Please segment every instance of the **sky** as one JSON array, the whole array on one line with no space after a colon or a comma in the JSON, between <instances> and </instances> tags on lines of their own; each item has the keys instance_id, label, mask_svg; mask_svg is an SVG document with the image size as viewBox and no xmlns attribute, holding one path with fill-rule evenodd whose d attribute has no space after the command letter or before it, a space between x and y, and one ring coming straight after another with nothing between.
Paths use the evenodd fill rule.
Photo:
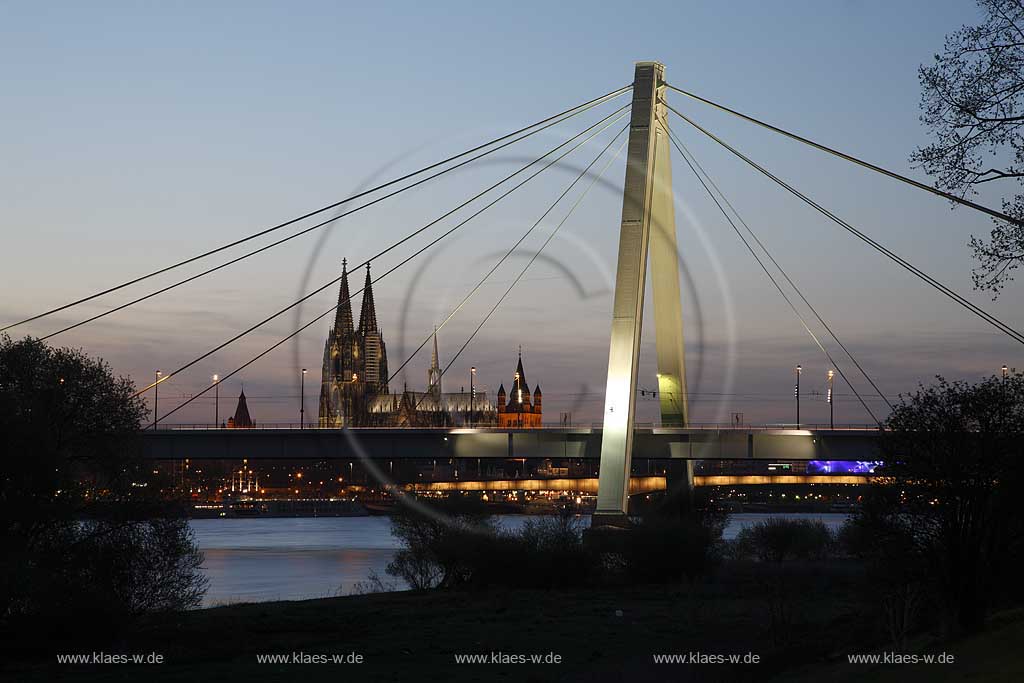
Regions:
<instances>
[{"instance_id":1,"label":"sky","mask_svg":"<svg viewBox=\"0 0 1024 683\"><path fill-rule=\"evenodd\" d=\"M253 3L0 3L0 284L0 327L293 218L626 85L638 60L661 60L669 82L927 183L907 157L929 138L919 119L917 67L941 49L944 36L980 15L972 2L673 2L632 5L583 3ZM1007 365L1024 368L1021 348L766 181L676 117L676 132L890 400L935 377L977 379ZM141 386L195 358L338 276L342 257L357 265L627 103L628 95L466 167L230 267L50 340L98 355ZM619 156L570 215L569 208L590 180L577 185L438 335L443 365L452 358L562 217L565 225L445 374L445 391L468 388L470 365L490 392L511 381L520 345L529 384L542 384L546 422L567 411L578 424L601 419L623 170ZM804 421L827 422L824 357L677 155L673 167L692 421L792 422L794 365L803 365ZM1018 282L996 301L971 290L969 236L989 233L990 219L671 94L669 102L894 251L1018 329L1024 325ZM392 368L398 367L625 124L623 120L374 286L377 310ZM315 415L328 317L222 383L220 413L228 413L243 385L257 423L297 421L300 367L307 367L305 414ZM331 287L160 385L161 415L333 306L338 288ZM11 331L12 336L45 335L313 224L307 222ZM479 202L372 262L375 278L469 214ZM834 343L821 339L878 418L886 408ZM871 422L849 387L836 388L836 422ZM648 305L641 354L640 386L655 386L653 326ZM425 387L429 349L413 358L391 389ZM173 422L212 422L213 396L200 398L167 419ZM637 419L656 420L657 401L640 398ZM976 198L998 207L998 194Z\"/></svg>"}]
</instances>

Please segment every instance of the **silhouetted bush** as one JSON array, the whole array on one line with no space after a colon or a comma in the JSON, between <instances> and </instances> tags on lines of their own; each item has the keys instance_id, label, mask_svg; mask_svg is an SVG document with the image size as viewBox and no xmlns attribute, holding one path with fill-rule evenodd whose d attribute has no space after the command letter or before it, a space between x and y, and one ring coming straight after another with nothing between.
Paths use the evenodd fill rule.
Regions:
<instances>
[{"instance_id":1,"label":"silhouetted bush","mask_svg":"<svg viewBox=\"0 0 1024 683\"><path fill-rule=\"evenodd\" d=\"M412 589L508 587L553 588L583 585L606 581L666 582L703 577L712 571L721 558L721 534L728 517L704 498L694 499L669 496L640 523L618 534L613 550L585 542L580 518L568 514L528 519L518 531L501 530L486 514L486 510L461 497L439 502L417 501L416 505L406 503L392 519L392 534L403 543L386 572L405 581Z\"/></svg>"},{"instance_id":2,"label":"silhouetted bush","mask_svg":"<svg viewBox=\"0 0 1024 683\"><path fill-rule=\"evenodd\" d=\"M668 492L659 505L626 533L623 554L625 573L630 580L640 582L670 582L685 578L691 581L709 574L721 561L723 547L721 536L729 516L710 501L706 492L681 487L677 490Z\"/></svg>"},{"instance_id":3,"label":"silhouetted bush","mask_svg":"<svg viewBox=\"0 0 1024 683\"><path fill-rule=\"evenodd\" d=\"M469 583L480 566L487 563L500 529L479 502L458 498L434 501L412 498L402 498L400 507L391 517L391 532L403 545L386 568L387 573L403 580L415 591L458 586Z\"/></svg>"},{"instance_id":4,"label":"silhouetted bush","mask_svg":"<svg viewBox=\"0 0 1024 683\"><path fill-rule=\"evenodd\" d=\"M720 547L721 530L692 519L671 519L655 517L648 519L630 529L626 537L624 557L627 576L633 582L672 582L684 578L691 580L707 575L718 563L721 558Z\"/></svg>"},{"instance_id":5,"label":"silhouetted bush","mask_svg":"<svg viewBox=\"0 0 1024 683\"><path fill-rule=\"evenodd\" d=\"M849 555L864 562L866 577L865 584L866 600L877 605L886 632L894 648L901 650L906 648L907 638L917 626L927 604L935 601L936 587L930 575L928 556L915 541L911 518L901 513L898 501L900 492L891 488L880 488L867 494L861 507L844 525L839 534L839 543Z\"/></svg>"},{"instance_id":6,"label":"silhouetted bush","mask_svg":"<svg viewBox=\"0 0 1024 683\"><path fill-rule=\"evenodd\" d=\"M350 595L366 595L392 592L398 589L396 581L386 581L375 571L371 570L365 581L355 582L350 591ZM343 594L343 584L336 593L339 595Z\"/></svg>"},{"instance_id":7,"label":"silhouetted bush","mask_svg":"<svg viewBox=\"0 0 1024 683\"><path fill-rule=\"evenodd\" d=\"M149 613L194 608L200 604L208 581L201 572L202 554L196 549L188 520L154 518L144 520L112 521L90 520L68 524L42 541L30 565L34 585L23 605L29 613L57 618L72 610L91 614L91 623L116 622Z\"/></svg>"},{"instance_id":8,"label":"silhouetted bush","mask_svg":"<svg viewBox=\"0 0 1024 683\"><path fill-rule=\"evenodd\" d=\"M781 562L793 559L821 559L829 555L835 547L835 538L826 525L820 520L792 519L772 517L741 529L733 546L733 555L738 558L754 558L763 562Z\"/></svg>"},{"instance_id":9,"label":"silhouetted bush","mask_svg":"<svg viewBox=\"0 0 1024 683\"><path fill-rule=\"evenodd\" d=\"M403 544L387 568L388 574L402 579L414 590L457 587L522 587L549 588L587 583L596 574L597 558L584 546L578 520L572 516L540 517L527 520L519 531L509 531L498 527L493 520L477 510L468 510L458 501L404 507L392 520L392 532Z\"/></svg>"},{"instance_id":10,"label":"silhouetted bush","mask_svg":"<svg viewBox=\"0 0 1024 683\"><path fill-rule=\"evenodd\" d=\"M581 525L578 517L570 515L530 518L518 532L505 534L505 539L508 543L500 554L505 576L502 584L510 586L524 586L540 588L554 588L585 584L596 578L598 571L598 558L583 542Z\"/></svg>"},{"instance_id":11,"label":"silhouetted bush","mask_svg":"<svg viewBox=\"0 0 1024 683\"><path fill-rule=\"evenodd\" d=\"M17 634L26 631L22 626L33 622L52 632L60 628L73 635L102 633L105 625L130 628L133 618L146 613L193 607L199 603L207 583L199 570L202 558L195 545L187 522L173 503L162 500L157 486L149 486L151 470L141 459L137 434L148 410L129 379L115 376L107 364L72 349L54 349L31 337L15 342L5 335L0 338L0 465L0 548L0 622Z\"/></svg>"}]
</instances>

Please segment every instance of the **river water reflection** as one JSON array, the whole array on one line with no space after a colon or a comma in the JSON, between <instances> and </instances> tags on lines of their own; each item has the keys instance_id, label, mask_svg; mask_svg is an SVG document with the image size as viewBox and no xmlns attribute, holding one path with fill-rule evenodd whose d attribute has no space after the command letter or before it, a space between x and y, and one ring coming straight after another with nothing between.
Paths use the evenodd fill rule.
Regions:
<instances>
[{"instance_id":1,"label":"river water reflection","mask_svg":"<svg viewBox=\"0 0 1024 683\"><path fill-rule=\"evenodd\" d=\"M207 606L240 602L307 599L352 593L372 572L389 582L385 569L398 545L390 533L390 520L386 517L334 517L330 518L261 518L192 520L198 544L205 555L204 570L211 583L203 604ZM742 527L771 516L818 519L837 529L847 517L843 514L805 513L778 515L743 513L732 515L723 536L727 539L733 539ZM528 516L506 515L499 517L503 527L517 529Z\"/></svg>"}]
</instances>

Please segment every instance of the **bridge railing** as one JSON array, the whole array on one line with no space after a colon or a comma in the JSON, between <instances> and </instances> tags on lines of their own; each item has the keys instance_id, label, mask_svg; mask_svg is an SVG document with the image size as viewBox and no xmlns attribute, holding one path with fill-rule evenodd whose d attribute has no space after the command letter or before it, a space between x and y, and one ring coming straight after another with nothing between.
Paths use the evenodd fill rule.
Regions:
<instances>
[{"instance_id":1,"label":"bridge railing","mask_svg":"<svg viewBox=\"0 0 1024 683\"><path fill-rule=\"evenodd\" d=\"M879 427L875 424L858 423L829 425L818 423L770 423L748 424L726 423L690 423L686 428L692 430L721 431L761 431L785 429L790 430L796 429L822 431L877 431ZM231 428L213 423L161 423L155 428L159 431L211 431L220 429L293 430L336 430L336 428L320 427L317 423L277 422L257 423L251 428ZM598 421L590 423L543 423L541 429L560 430L580 430L601 429L604 425ZM506 432L517 429L492 425L482 426L459 425L454 427L436 428L445 430L458 429L471 429L483 431ZM385 431L416 430L420 431L432 428L399 426L384 426L380 427L360 427L356 429L368 431L377 430ZM649 422L636 422L635 427L639 429L655 429L662 428L661 423ZM145 431L154 431L152 426Z\"/></svg>"}]
</instances>

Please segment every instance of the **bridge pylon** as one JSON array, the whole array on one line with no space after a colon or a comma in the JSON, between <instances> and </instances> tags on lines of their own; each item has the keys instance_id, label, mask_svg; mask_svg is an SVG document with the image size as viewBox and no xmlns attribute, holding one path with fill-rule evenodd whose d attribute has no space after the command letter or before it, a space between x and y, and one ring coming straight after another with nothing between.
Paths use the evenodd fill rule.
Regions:
<instances>
[{"instance_id":1,"label":"bridge pylon","mask_svg":"<svg viewBox=\"0 0 1024 683\"><path fill-rule=\"evenodd\" d=\"M676 235L669 146L664 99L664 65L657 62L637 62L635 71L614 298L599 474L598 501L592 525L622 525L626 520L638 381L638 364L645 293L648 252L652 251L652 282L658 375L658 392L662 422L666 426L686 427L688 413L684 352L679 264Z\"/></svg>"}]
</instances>

